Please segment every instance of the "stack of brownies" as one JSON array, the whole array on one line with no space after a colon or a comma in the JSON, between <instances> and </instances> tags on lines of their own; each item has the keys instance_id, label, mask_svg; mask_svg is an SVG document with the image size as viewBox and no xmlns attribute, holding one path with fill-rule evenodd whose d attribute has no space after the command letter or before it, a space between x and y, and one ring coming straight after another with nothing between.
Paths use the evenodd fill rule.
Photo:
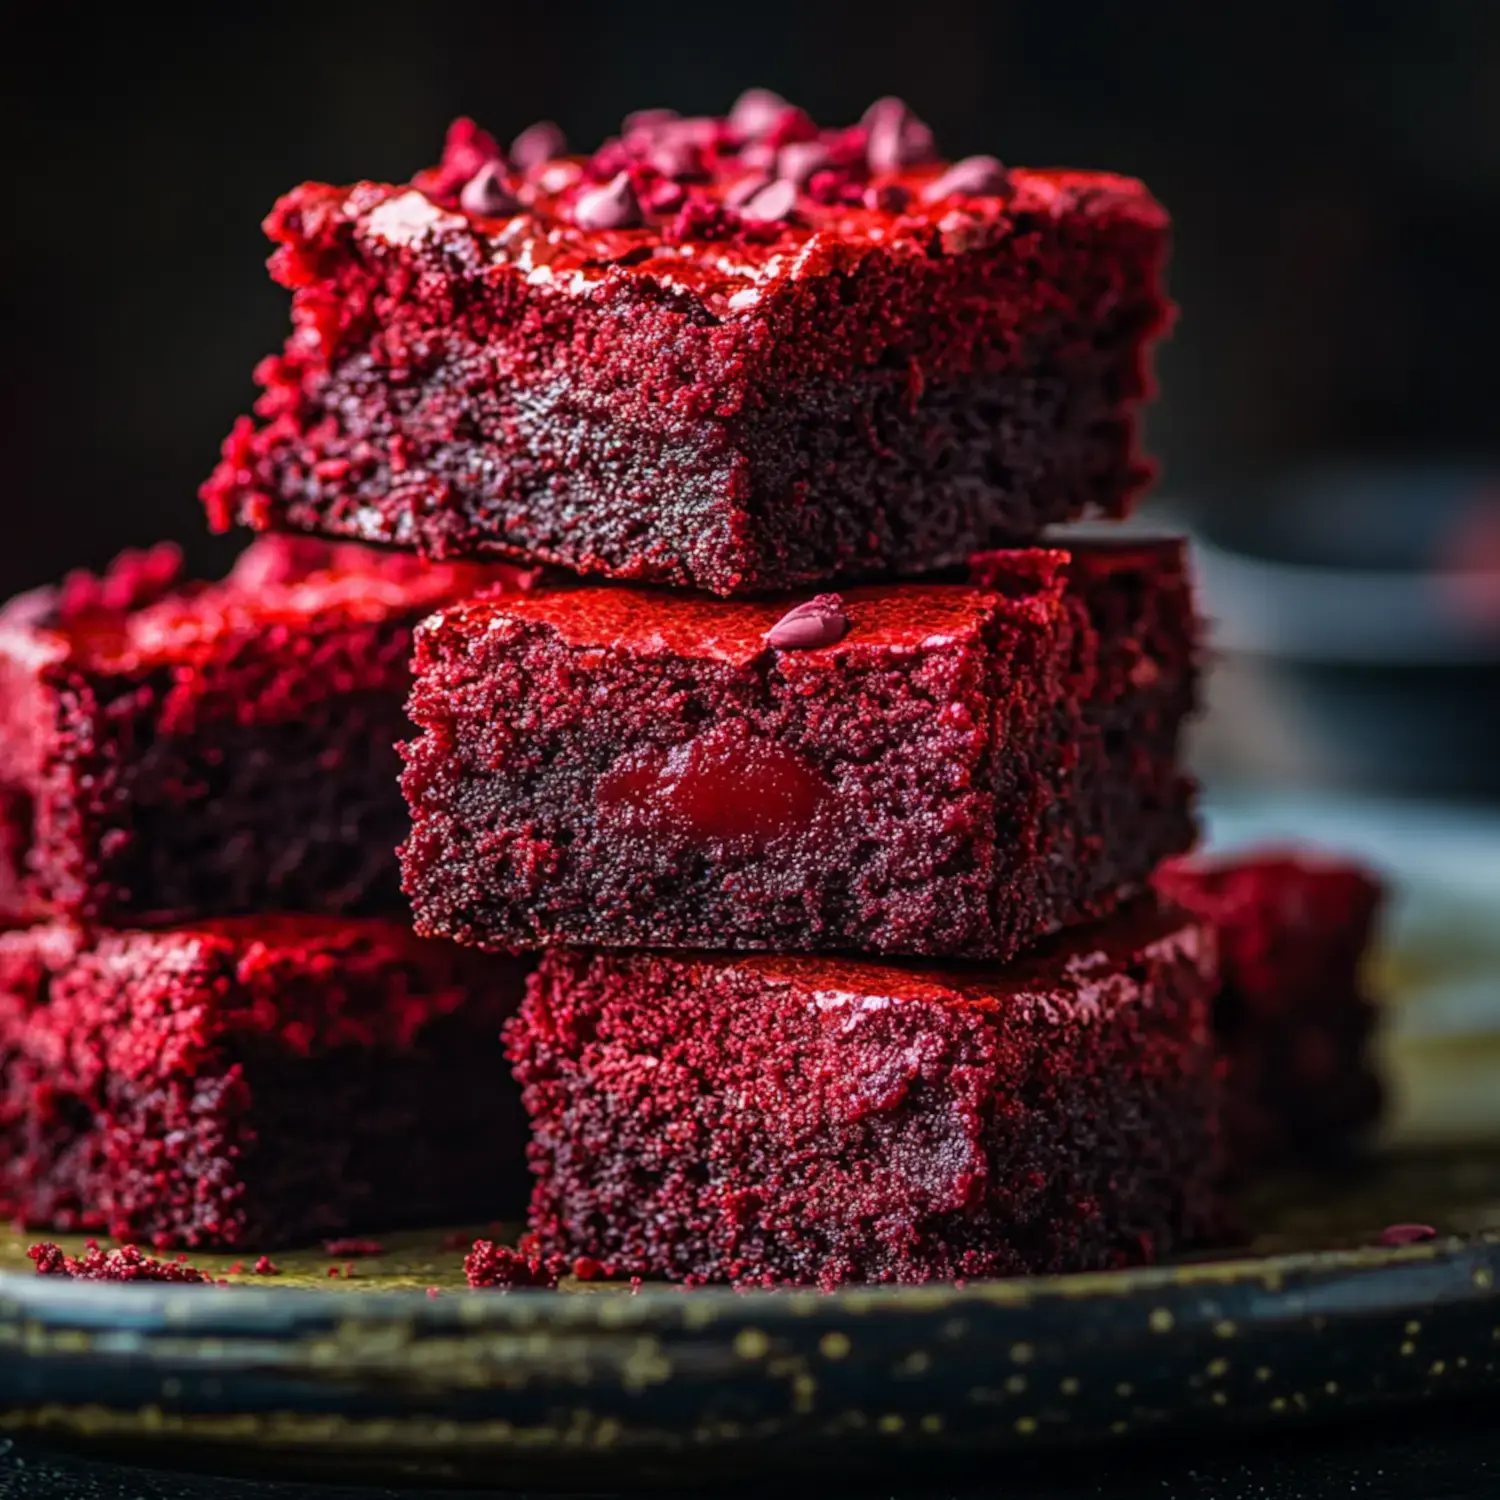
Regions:
<instances>
[{"instance_id":1,"label":"stack of brownies","mask_svg":"<svg viewBox=\"0 0 1500 1500\"><path fill-rule=\"evenodd\" d=\"M273 1244L345 1229L488 1215L503 1207L524 1139L499 1031L530 1123L530 1256L619 1275L758 1284L971 1277L1136 1264L1211 1235L1223 1180L1364 1124L1379 1104L1365 1057L1370 1013L1354 978L1377 893L1358 870L1286 859L1220 868L1176 859L1195 839L1179 737L1195 702L1199 634L1180 541L1043 537L1055 522L1123 516L1150 476L1135 436L1152 341L1165 329L1166 213L1133 179L938 158L930 130L893 98L834 130L764 90L749 90L724 120L642 111L592 157L571 156L555 126L532 126L506 150L468 120L452 127L441 163L405 185L301 186L266 220L295 327L203 493L214 526L264 530L223 583L184 583L168 549L12 602L0 626L0 978L0 1211L167 1244Z\"/></svg>"}]
</instances>

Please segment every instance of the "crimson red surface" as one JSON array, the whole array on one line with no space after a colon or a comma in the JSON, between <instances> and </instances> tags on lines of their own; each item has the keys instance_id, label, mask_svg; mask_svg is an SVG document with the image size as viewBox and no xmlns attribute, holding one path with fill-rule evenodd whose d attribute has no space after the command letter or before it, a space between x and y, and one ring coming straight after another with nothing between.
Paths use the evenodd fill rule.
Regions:
<instances>
[{"instance_id":1,"label":"crimson red surface","mask_svg":"<svg viewBox=\"0 0 1500 1500\"><path fill-rule=\"evenodd\" d=\"M364 1229L493 1217L510 1208L521 1172L522 1124L499 1040L500 1025L519 1000L524 967L420 940L391 921L278 916L228 919L165 930L86 934L58 924L0 935L0 1214L38 1228L99 1231L156 1246L271 1247Z\"/></svg>"},{"instance_id":2,"label":"crimson red surface","mask_svg":"<svg viewBox=\"0 0 1500 1500\"><path fill-rule=\"evenodd\" d=\"M983 583L855 587L841 593L849 630L831 646L773 650L763 636L796 600L726 601L612 587L471 600L440 613L418 631L412 717L423 733L404 753L413 829L401 855L418 930L497 950L579 944L1010 957L1051 930L1109 910L1144 885L1156 862L1191 845L1193 787L1177 768L1180 729L1194 702L1196 625L1178 541L1012 552L985 560Z\"/></svg>"},{"instance_id":3,"label":"crimson red surface","mask_svg":"<svg viewBox=\"0 0 1500 1500\"><path fill-rule=\"evenodd\" d=\"M977 548L1034 538L1044 525L1088 513L1122 515L1151 472L1138 447L1136 409L1152 388L1149 349L1170 318L1162 286L1168 218L1140 182L1103 172L1017 169L950 175L918 127L904 151L885 150L876 121L825 130L791 108L756 119L635 122L591 157L562 157L521 167L469 121L456 123L442 162L409 183L304 184L279 201L266 221L273 275L293 292L293 331L283 351L261 362L256 417L239 420L203 493L211 520L393 543L438 559L497 554L557 563L586 572L733 594L959 565ZM741 195L775 178L784 212L758 220ZM825 164L804 180L809 149Z\"/></svg>"},{"instance_id":4,"label":"crimson red surface","mask_svg":"<svg viewBox=\"0 0 1500 1500\"><path fill-rule=\"evenodd\" d=\"M62 915L113 926L278 908L336 913L402 909L394 849L406 831L394 744L410 730L404 715L412 629L429 611L482 585L524 585L531 575L495 566L425 566L411 557L307 539L262 537L247 548L228 577L216 584L185 579L175 547L121 556L102 578L77 572L58 587L21 596L0 609L0 918L15 921Z\"/></svg>"},{"instance_id":5,"label":"crimson red surface","mask_svg":"<svg viewBox=\"0 0 1500 1500\"><path fill-rule=\"evenodd\" d=\"M751 1285L934 1280L1106 1268L1145 1263L1208 1235L1215 1224L1219 1085L1209 1009L1217 977L1212 934L1203 923L1147 903L1102 925L1068 933L1006 969L907 967L833 958L548 952L506 1037L532 1125L531 1162L536 1178L530 1220L537 1254L590 1258L610 1274Z\"/></svg>"}]
</instances>

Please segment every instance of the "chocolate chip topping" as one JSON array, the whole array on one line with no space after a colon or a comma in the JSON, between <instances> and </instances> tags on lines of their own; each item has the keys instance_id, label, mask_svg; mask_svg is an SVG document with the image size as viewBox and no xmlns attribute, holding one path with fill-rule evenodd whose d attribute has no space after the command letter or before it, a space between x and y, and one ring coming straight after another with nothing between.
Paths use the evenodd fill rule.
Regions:
<instances>
[{"instance_id":1,"label":"chocolate chip topping","mask_svg":"<svg viewBox=\"0 0 1500 1500\"><path fill-rule=\"evenodd\" d=\"M1007 191L1009 184L1008 174L1002 163L992 156L978 155L962 159L952 165L923 190L923 200L931 204L947 197L960 195L983 196L999 195Z\"/></svg>"},{"instance_id":2,"label":"chocolate chip topping","mask_svg":"<svg viewBox=\"0 0 1500 1500\"><path fill-rule=\"evenodd\" d=\"M793 183L784 179L772 182L758 191L739 208L741 218L749 222L766 223L781 222L789 219L796 209L797 201L797 190Z\"/></svg>"},{"instance_id":3,"label":"chocolate chip topping","mask_svg":"<svg viewBox=\"0 0 1500 1500\"><path fill-rule=\"evenodd\" d=\"M464 186L460 194L460 205L467 213L491 217L509 216L519 212L522 206L506 182L502 163L492 161L485 164Z\"/></svg>"},{"instance_id":4,"label":"chocolate chip topping","mask_svg":"<svg viewBox=\"0 0 1500 1500\"><path fill-rule=\"evenodd\" d=\"M752 87L741 94L731 108L727 122L735 133L747 139L754 139L768 132L790 107L788 101L769 89Z\"/></svg>"},{"instance_id":5,"label":"chocolate chip topping","mask_svg":"<svg viewBox=\"0 0 1500 1500\"><path fill-rule=\"evenodd\" d=\"M678 111L668 108L650 108L631 112L626 115L622 123L621 134L626 135L639 131L652 131L662 125L677 121L680 117Z\"/></svg>"},{"instance_id":6,"label":"chocolate chip topping","mask_svg":"<svg viewBox=\"0 0 1500 1500\"><path fill-rule=\"evenodd\" d=\"M774 180L768 173L756 171L736 182L724 194L723 201L726 207L736 210L740 209Z\"/></svg>"},{"instance_id":7,"label":"chocolate chip topping","mask_svg":"<svg viewBox=\"0 0 1500 1500\"><path fill-rule=\"evenodd\" d=\"M865 188L862 200L865 207L888 213L901 213L910 206L911 195L907 188L898 183L885 183Z\"/></svg>"},{"instance_id":8,"label":"chocolate chip topping","mask_svg":"<svg viewBox=\"0 0 1500 1500\"><path fill-rule=\"evenodd\" d=\"M567 147L566 136L554 121L542 120L524 129L512 142L509 153L510 159L519 170L527 172L565 154Z\"/></svg>"},{"instance_id":9,"label":"chocolate chip topping","mask_svg":"<svg viewBox=\"0 0 1500 1500\"><path fill-rule=\"evenodd\" d=\"M841 596L835 593L819 595L791 609L765 633L764 641L776 650L815 649L835 644L849 632L851 622L843 607Z\"/></svg>"},{"instance_id":10,"label":"chocolate chip topping","mask_svg":"<svg viewBox=\"0 0 1500 1500\"><path fill-rule=\"evenodd\" d=\"M793 183L799 187L804 186L814 173L826 167L830 161L830 151L819 141L794 142L781 148L777 156L776 167L777 176Z\"/></svg>"},{"instance_id":11,"label":"chocolate chip topping","mask_svg":"<svg viewBox=\"0 0 1500 1500\"><path fill-rule=\"evenodd\" d=\"M1378 1243L1385 1247L1401 1247L1431 1240L1437 1238L1437 1230L1432 1226L1421 1224L1396 1224L1388 1227L1381 1232Z\"/></svg>"},{"instance_id":12,"label":"chocolate chip topping","mask_svg":"<svg viewBox=\"0 0 1500 1500\"><path fill-rule=\"evenodd\" d=\"M639 226L642 221L642 211L628 172L621 171L604 185L582 194L575 202L573 213L575 225L586 230L624 229Z\"/></svg>"},{"instance_id":13,"label":"chocolate chip topping","mask_svg":"<svg viewBox=\"0 0 1500 1500\"><path fill-rule=\"evenodd\" d=\"M936 153L932 130L915 115L903 101L894 97L886 97L878 100L867 109L861 121L868 133L867 164L872 173L895 173L908 166L931 160Z\"/></svg>"}]
</instances>

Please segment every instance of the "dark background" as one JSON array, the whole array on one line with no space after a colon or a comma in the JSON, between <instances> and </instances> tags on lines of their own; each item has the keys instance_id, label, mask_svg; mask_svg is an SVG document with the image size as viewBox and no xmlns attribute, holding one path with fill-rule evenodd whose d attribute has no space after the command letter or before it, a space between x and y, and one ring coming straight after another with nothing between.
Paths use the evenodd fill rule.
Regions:
<instances>
[{"instance_id":1,"label":"dark background","mask_svg":"<svg viewBox=\"0 0 1500 1500\"><path fill-rule=\"evenodd\" d=\"M194 494L234 416L252 400L251 368L285 329L286 297L265 278L258 221L278 194L302 179L403 178L435 158L448 118L469 111L504 139L541 114L558 118L578 148L596 145L631 107L668 103L686 112L722 110L748 82L774 86L830 124L852 120L876 93L901 92L935 127L949 155L988 150L1019 163L1107 166L1143 175L1176 214L1174 289L1185 315L1161 366L1166 395L1151 423L1171 491L1211 499L1227 478L1330 454L1469 454L1495 451L1500 247L1500 3L1327 1L1214 5L1197 0L997 4L936 0L917 6L850 3L426 5L374 0L360 6L198 6L172 21L78 6L32 7L3 50L9 172L3 278L7 302L3 427L5 544L0 550L0 594L106 558L121 545L176 535L203 566L225 561L233 545L204 538Z\"/></svg>"}]
</instances>

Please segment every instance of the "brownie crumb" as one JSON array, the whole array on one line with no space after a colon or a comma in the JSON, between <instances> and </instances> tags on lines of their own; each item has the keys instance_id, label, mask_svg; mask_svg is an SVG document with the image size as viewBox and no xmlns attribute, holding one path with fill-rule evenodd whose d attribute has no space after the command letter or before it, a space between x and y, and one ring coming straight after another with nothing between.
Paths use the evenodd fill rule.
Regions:
<instances>
[{"instance_id":1,"label":"brownie crumb","mask_svg":"<svg viewBox=\"0 0 1500 1500\"><path fill-rule=\"evenodd\" d=\"M181 1260L163 1261L147 1255L134 1245L127 1245L117 1249L103 1250L96 1241L90 1240L83 1255L76 1258L70 1257L55 1243L39 1243L28 1247L27 1255L34 1262L36 1274L86 1280L121 1282L143 1281L177 1283L212 1283L214 1278Z\"/></svg>"},{"instance_id":2,"label":"brownie crumb","mask_svg":"<svg viewBox=\"0 0 1500 1500\"><path fill-rule=\"evenodd\" d=\"M370 1238L351 1238L326 1239L323 1243L324 1252L331 1256L342 1258L379 1256L385 1254L386 1248L381 1241Z\"/></svg>"},{"instance_id":3,"label":"brownie crumb","mask_svg":"<svg viewBox=\"0 0 1500 1500\"><path fill-rule=\"evenodd\" d=\"M487 1240L476 1240L465 1260L465 1272L469 1287L479 1289L508 1290L520 1287L555 1290L567 1261L561 1257L544 1257L523 1242L523 1248L512 1248Z\"/></svg>"},{"instance_id":4,"label":"brownie crumb","mask_svg":"<svg viewBox=\"0 0 1500 1500\"><path fill-rule=\"evenodd\" d=\"M1429 1241L1437 1237L1437 1231L1433 1226L1413 1223L1391 1225L1384 1229L1379 1236L1379 1244L1384 1247L1396 1248Z\"/></svg>"}]
</instances>

